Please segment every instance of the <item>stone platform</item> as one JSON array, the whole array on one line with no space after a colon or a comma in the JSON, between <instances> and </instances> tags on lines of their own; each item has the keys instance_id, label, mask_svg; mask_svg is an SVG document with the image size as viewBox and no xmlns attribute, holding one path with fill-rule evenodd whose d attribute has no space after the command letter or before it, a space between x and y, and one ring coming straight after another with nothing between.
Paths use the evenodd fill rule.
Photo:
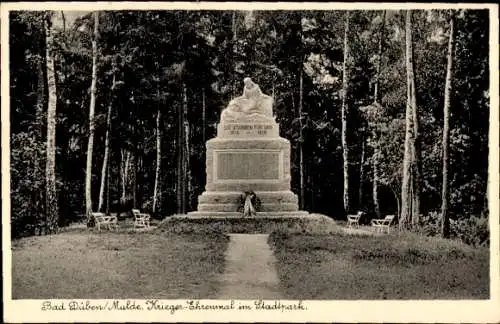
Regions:
<instances>
[{"instance_id":1,"label":"stone platform","mask_svg":"<svg viewBox=\"0 0 500 324\"><path fill-rule=\"evenodd\" d=\"M200 212L196 211L185 215L178 215L169 217L160 223L156 230L177 233L241 233L271 233L275 231L284 231L290 233L298 232L301 233L320 233L327 232L336 227L335 221L324 215L316 214L310 214L304 211L290 212L257 212L257 216L243 217L242 213L232 212Z\"/></svg>"}]
</instances>

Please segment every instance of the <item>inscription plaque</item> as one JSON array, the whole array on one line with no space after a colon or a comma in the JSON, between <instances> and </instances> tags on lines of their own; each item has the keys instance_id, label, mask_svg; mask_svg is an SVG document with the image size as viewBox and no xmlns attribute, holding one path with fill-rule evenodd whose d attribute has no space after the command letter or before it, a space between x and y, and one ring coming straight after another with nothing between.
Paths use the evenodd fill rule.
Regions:
<instances>
[{"instance_id":1,"label":"inscription plaque","mask_svg":"<svg viewBox=\"0 0 500 324\"><path fill-rule=\"evenodd\" d=\"M268 124L248 123L242 124L230 123L225 124L218 124L218 136L222 137L241 138L266 137L279 137L279 130L277 124Z\"/></svg>"},{"instance_id":2,"label":"inscription plaque","mask_svg":"<svg viewBox=\"0 0 500 324\"><path fill-rule=\"evenodd\" d=\"M216 161L215 165L216 169L216 180L280 180L280 151L262 152L249 152L241 151L239 152L216 152Z\"/></svg>"}]
</instances>

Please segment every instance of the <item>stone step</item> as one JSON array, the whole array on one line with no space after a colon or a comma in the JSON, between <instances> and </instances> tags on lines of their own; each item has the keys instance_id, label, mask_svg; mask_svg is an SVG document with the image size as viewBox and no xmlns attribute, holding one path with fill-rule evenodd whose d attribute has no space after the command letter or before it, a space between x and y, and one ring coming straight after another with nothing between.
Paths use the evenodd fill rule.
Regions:
<instances>
[{"instance_id":1,"label":"stone step","mask_svg":"<svg viewBox=\"0 0 500 324\"><path fill-rule=\"evenodd\" d=\"M298 211L298 203L263 203L258 205L258 210L264 212L271 212L292 211ZM208 204L204 203L198 205L198 211L215 212L233 212L237 211L243 207L239 204Z\"/></svg>"},{"instance_id":2,"label":"stone step","mask_svg":"<svg viewBox=\"0 0 500 324\"><path fill-rule=\"evenodd\" d=\"M249 216L243 217L243 212L220 212L198 211L194 211L187 214L188 215L184 215L172 216L179 219L202 218L218 219L231 218L257 219L268 218L296 218L309 217L309 213L305 211L291 211L269 212L257 212L255 216Z\"/></svg>"}]
</instances>

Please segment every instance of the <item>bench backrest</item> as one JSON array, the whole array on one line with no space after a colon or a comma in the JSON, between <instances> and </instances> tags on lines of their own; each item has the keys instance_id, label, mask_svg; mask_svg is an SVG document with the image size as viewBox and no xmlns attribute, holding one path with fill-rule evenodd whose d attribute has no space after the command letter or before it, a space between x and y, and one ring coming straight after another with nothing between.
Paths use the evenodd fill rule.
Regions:
<instances>
[{"instance_id":1,"label":"bench backrest","mask_svg":"<svg viewBox=\"0 0 500 324\"><path fill-rule=\"evenodd\" d=\"M105 215L104 213L100 212L92 212L91 214L94 219L99 222L99 221L103 220L102 219Z\"/></svg>"},{"instance_id":2,"label":"bench backrest","mask_svg":"<svg viewBox=\"0 0 500 324\"><path fill-rule=\"evenodd\" d=\"M134 216L138 216L136 215L140 214L140 210L138 209L132 209L132 212Z\"/></svg>"},{"instance_id":3,"label":"bench backrest","mask_svg":"<svg viewBox=\"0 0 500 324\"><path fill-rule=\"evenodd\" d=\"M385 221L389 224L391 224L395 217L394 215L388 215L385 217Z\"/></svg>"}]
</instances>

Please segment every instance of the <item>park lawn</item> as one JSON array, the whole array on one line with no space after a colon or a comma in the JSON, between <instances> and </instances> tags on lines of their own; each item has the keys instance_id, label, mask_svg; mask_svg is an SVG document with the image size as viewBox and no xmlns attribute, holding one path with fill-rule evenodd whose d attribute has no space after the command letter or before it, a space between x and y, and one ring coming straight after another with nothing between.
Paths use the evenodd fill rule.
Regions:
<instances>
[{"instance_id":1,"label":"park lawn","mask_svg":"<svg viewBox=\"0 0 500 324\"><path fill-rule=\"evenodd\" d=\"M429 299L489 299L489 250L485 248L478 249L453 241L419 236L411 233L393 233L385 235L362 236L339 233L327 235L287 234L272 233L268 241L275 251L277 259L277 270L281 286L286 298L295 299Z\"/></svg>"},{"instance_id":2,"label":"park lawn","mask_svg":"<svg viewBox=\"0 0 500 324\"><path fill-rule=\"evenodd\" d=\"M75 298L88 299L147 299L152 298L164 299L211 298L217 294L216 276L224 270L224 253L228 239L223 235L170 234L160 233L118 233L108 232L94 233L83 230L79 232L72 231L55 235L25 238L12 242L12 299L19 299Z\"/></svg>"}]
</instances>

